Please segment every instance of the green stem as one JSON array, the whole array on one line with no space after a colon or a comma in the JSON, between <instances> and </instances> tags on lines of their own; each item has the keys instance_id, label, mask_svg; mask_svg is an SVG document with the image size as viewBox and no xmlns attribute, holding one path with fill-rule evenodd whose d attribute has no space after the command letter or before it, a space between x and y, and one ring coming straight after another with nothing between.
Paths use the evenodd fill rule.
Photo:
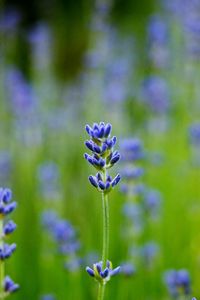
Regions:
<instances>
[{"instance_id":1,"label":"green stem","mask_svg":"<svg viewBox=\"0 0 200 300\"><path fill-rule=\"evenodd\" d=\"M103 216L103 242L102 259L102 269L105 269L106 267L106 263L108 258L109 242L109 208L108 199L108 195L104 193L102 193L102 198Z\"/></svg>"},{"instance_id":2,"label":"green stem","mask_svg":"<svg viewBox=\"0 0 200 300\"><path fill-rule=\"evenodd\" d=\"M102 257L102 269L105 269L108 258L109 244L109 209L108 196L106 193L102 192L102 200L103 218L103 238ZM104 298L105 289L105 285L101 284L99 284L98 295L98 300L103 300ZM105 183L106 181L106 169L103 173L103 177Z\"/></svg>"},{"instance_id":3,"label":"green stem","mask_svg":"<svg viewBox=\"0 0 200 300\"><path fill-rule=\"evenodd\" d=\"M98 296L97 300L103 300L104 299L105 285L99 284L98 295Z\"/></svg>"},{"instance_id":4,"label":"green stem","mask_svg":"<svg viewBox=\"0 0 200 300\"><path fill-rule=\"evenodd\" d=\"M2 260L0 260L0 299L3 300L4 300L4 284L5 270L4 261ZM0 222L0 248L3 248L4 241L3 240L3 220L1 217Z\"/></svg>"}]
</instances>

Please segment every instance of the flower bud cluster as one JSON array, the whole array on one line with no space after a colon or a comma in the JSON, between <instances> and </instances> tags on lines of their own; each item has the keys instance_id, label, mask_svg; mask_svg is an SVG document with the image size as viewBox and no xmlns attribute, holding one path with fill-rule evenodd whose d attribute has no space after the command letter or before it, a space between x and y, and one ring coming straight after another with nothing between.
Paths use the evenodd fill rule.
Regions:
<instances>
[{"instance_id":1,"label":"flower bud cluster","mask_svg":"<svg viewBox=\"0 0 200 300\"><path fill-rule=\"evenodd\" d=\"M106 176L106 181L104 182L103 178L100 172L99 172L94 176L90 175L89 178L90 183L95 187L101 192L104 191L106 193L110 192L112 188L116 186L120 180L120 176L118 173L113 180L112 177L110 175Z\"/></svg>"},{"instance_id":2,"label":"flower bud cluster","mask_svg":"<svg viewBox=\"0 0 200 300\"><path fill-rule=\"evenodd\" d=\"M78 257L78 253L77 253L80 248L80 243L78 239L77 240L77 235L75 230L71 223L66 220L62 219L60 219L54 211L47 211L43 213L42 217L42 221L43 225L45 228L50 234L53 239L56 243L58 248L58 252L65 257L65 266L68 271L76 271L80 266L80 258Z\"/></svg>"},{"instance_id":3,"label":"flower bud cluster","mask_svg":"<svg viewBox=\"0 0 200 300\"><path fill-rule=\"evenodd\" d=\"M112 177L108 175L104 176L106 174L106 170L110 168L120 160L120 155L118 151L114 151L113 149L115 145L117 140L115 136L111 138L110 136L112 128L111 124L106 124L103 122L98 123L100 124L94 123L92 127L86 124L86 130L90 137L90 139L85 142L86 147L92 152L92 155L85 153L85 159L93 166L99 171L95 176L89 176L89 180L91 184L101 192L108 193L119 183L120 179L120 175L119 174L112 179Z\"/></svg>"},{"instance_id":4,"label":"flower bud cluster","mask_svg":"<svg viewBox=\"0 0 200 300\"><path fill-rule=\"evenodd\" d=\"M107 260L106 267L107 268L103 269L102 264L103 266L102 261L98 262L93 264L93 268L87 267L86 266L86 270L90 276L97 280L100 284L105 284L109 281L112 276L116 275L120 272L120 268L119 266L113 269L112 264L111 262Z\"/></svg>"},{"instance_id":5,"label":"flower bud cluster","mask_svg":"<svg viewBox=\"0 0 200 300\"><path fill-rule=\"evenodd\" d=\"M9 258L15 250L16 248L16 244L14 243L10 244L4 243L4 239L12 233L16 228L16 224L11 220L7 221L7 223L5 223L5 217L13 211L16 207L16 202L11 202L12 198L12 193L10 189L4 188L0 188L0 221L2 225L1 228L2 228L0 234L0 260L3 261ZM4 284L4 290L5 296L9 295L11 293L15 292L19 287L19 285L14 283L10 277L6 276L5 278L0 278L3 280Z\"/></svg>"},{"instance_id":6,"label":"flower bud cluster","mask_svg":"<svg viewBox=\"0 0 200 300\"><path fill-rule=\"evenodd\" d=\"M5 293L8 293L9 294L14 292L18 290L19 289L19 285L13 282L13 280L8 276L6 276L4 280L4 287Z\"/></svg>"},{"instance_id":7,"label":"flower bud cluster","mask_svg":"<svg viewBox=\"0 0 200 300\"><path fill-rule=\"evenodd\" d=\"M11 213L16 207L16 202L11 202L12 197L12 193L10 189L4 188L6 189L0 188L0 217L3 218L7 215Z\"/></svg>"},{"instance_id":8,"label":"flower bud cluster","mask_svg":"<svg viewBox=\"0 0 200 300\"><path fill-rule=\"evenodd\" d=\"M190 276L187 270L183 269L179 269L181 270L171 270L167 271L164 275L164 279L169 292L172 297L178 297L182 295L189 295L191 292L191 283Z\"/></svg>"}]
</instances>

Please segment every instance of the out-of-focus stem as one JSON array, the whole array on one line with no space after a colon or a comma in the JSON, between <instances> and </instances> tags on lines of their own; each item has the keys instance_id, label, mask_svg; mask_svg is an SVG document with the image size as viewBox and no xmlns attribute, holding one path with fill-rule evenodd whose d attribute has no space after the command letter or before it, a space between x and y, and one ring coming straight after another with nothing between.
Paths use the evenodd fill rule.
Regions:
<instances>
[{"instance_id":1,"label":"out-of-focus stem","mask_svg":"<svg viewBox=\"0 0 200 300\"><path fill-rule=\"evenodd\" d=\"M102 259L102 269L105 269L106 267L106 263L108 258L109 244L109 212L108 195L103 193L102 194L102 198L103 216L103 242Z\"/></svg>"},{"instance_id":2,"label":"out-of-focus stem","mask_svg":"<svg viewBox=\"0 0 200 300\"><path fill-rule=\"evenodd\" d=\"M98 296L97 300L103 300L104 298L105 285L103 285L99 283Z\"/></svg>"}]
</instances>

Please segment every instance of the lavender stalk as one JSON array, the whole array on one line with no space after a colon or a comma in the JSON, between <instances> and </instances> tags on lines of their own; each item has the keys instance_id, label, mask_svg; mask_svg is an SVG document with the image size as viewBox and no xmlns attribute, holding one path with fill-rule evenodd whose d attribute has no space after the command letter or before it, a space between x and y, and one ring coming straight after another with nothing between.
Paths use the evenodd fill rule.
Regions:
<instances>
[{"instance_id":1,"label":"lavender stalk","mask_svg":"<svg viewBox=\"0 0 200 300\"><path fill-rule=\"evenodd\" d=\"M93 166L99 171L95 176L91 175L89 177L90 182L102 195L103 223L103 238L102 257L102 261L93 264L93 268L87 267L86 270L91 277L94 277L95 280L99 282L98 296L97 300L104 300L105 286L112 276L116 275L119 271L120 267L113 269L112 264L108 259L109 245L109 210L108 193L117 185L120 180L120 176L119 174L113 179L106 171L119 161L120 155L118 151L114 151L113 149L117 139L115 136L111 138L110 137L112 126L103 122L98 123L100 124L94 123L92 128L86 124L86 130L90 137L90 140L85 142L86 147L92 152L92 155L85 153L85 159Z\"/></svg>"},{"instance_id":2,"label":"lavender stalk","mask_svg":"<svg viewBox=\"0 0 200 300\"><path fill-rule=\"evenodd\" d=\"M0 188L0 299L3 300L12 293L16 291L19 287L19 285L14 283L10 277L9 276L5 276L5 259L8 259L16 249L16 244L8 244L4 243L4 239L13 232L16 228L16 224L11 220L6 223L4 223L4 221L5 217L13 211L16 207L16 202L11 202L12 197L12 193L11 190L7 189Z\"/></svg>"}]
</instances>

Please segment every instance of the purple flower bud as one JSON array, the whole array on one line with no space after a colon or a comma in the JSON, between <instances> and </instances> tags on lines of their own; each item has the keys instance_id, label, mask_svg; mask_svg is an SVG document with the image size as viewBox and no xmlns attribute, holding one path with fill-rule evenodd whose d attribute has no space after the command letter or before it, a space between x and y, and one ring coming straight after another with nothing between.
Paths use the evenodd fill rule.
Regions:
<instances>
[{"instance_id":1,"label":"purple flower bud","mask_svg":"<svg viewBox=\"0 0 200 300\"><path fill-rule=\"evenodd\" d=\"M3 247L0 248L0 260L3 260L9 258L15 250L16 248L16 244L12 243L14 244L8 245L9 244L4 244Z\"/></svg>"},{"instance_id":2,"label":"purple flower bud","mask_svg":"<svg viewBox=\"0 0 200 300\"><path fill-rule=\"evenodd\" d=\"M92 163L92 164L98 168L100 167L100 160L99 160L94 157L93 156Z\"/></svg>"},{"instance_id":3,"label":"purple flower bud","mask_svg":"<svg viewBox=\"0 0 200 300\"><path fill-rule=\"evenodd\" d=\"M85 144L88 149L92 151L94 150L93 147L93 145L91 141L86 141Z\"/></svg>"},{"instance_id":4,"label":"purple flower bud","mask_svg":"<svg viewBox=\"0 0 200 300\"><path fill-rule=\"evenodd\" d=\"M101 149L98 145L94 145L93 147L93 151L94 151L99 154L101 153Z\"/></svg>"},{"instance_id":5,"label":"purple flower bud","mask_svg":"<svg viewBox=\"0 0 200 300\"><path fill-rule=\"evenodd\" d=\"M109 269L107 267L105 270L100 273L102 274L100 274L102 278L106 278L107 277L109 273Z\"/></svg>"},{"instance_id":6,"label":"purple flower bud","mask_svg":"<svg viewBox=\"0 0 200 300\"><path fill-rule=\"evenodd\" d=\"M106 138L110 135L112 128L111 124L108 123L105 127L105 131L104 135Z\"/></svg>"},{"instance_id":7,"label":"purple flower bud","mask_svg":"<svg viewBox=\"0 0 200 300\"><path fill-rule=\"evenodd\" d=\"M109 175L108 175L106 180L107 182L111 182L112 181L112 177Z\"/></svg>"},{"instance_id":8,"label":"purple flower bud","mask_svg":"<svg viewBox=\"0 0 200 300\"><path fill-rule=\"evenodd\" d=\"M107 268L111 269L111 263L108 259L106 263Z\"/></svg>"},{"instance_id":9,"label":"purple flower bud","mask_svg":"<svg viewBox=\"0 0 200 300\"><path fill-rule=\"evenodd\" d=\"M91 164L93 165L93 158L89 155L86 153L85 152L84 156L87 161Z\"/></svg>"},{"instance_id":10,"label":"purple flower bud","mask_svg":"<svg viewBox=\"0 0 200 300\"><path fill-rule=\"evenodd\" d=\"M6 188L5 189L1 188L0 189L0 201L2 201L6 204L10 202L12 198L12 193L10 189Z\"/></svg>"},{"instance_id":11,"label":"purple flower bud","mask_svg":"<svg viewBox=\"0 0 200 300\"><path fill-rule=\"evenodd\" d=\"M121 177L118 173L114 179L113 179L111 183L112 187L116 186L119 182L121 178Z\"/></svg>"},{"instance_id":12,"label":"purple flower bud","mask_svg":"<svg viewBox=\"0 0 200 300\"><path fill-rule=\"evenodd\" d=\"M96 263L96 268L99 274L101 273L102 267L102 262L98 262L100 263Z\"/></svg>"},{"instance_id":13,"label":"purple flower bud","mask_svg":"<svg viewBox=\"0 0 200 300\"><path fill-rule=\"evenodd\" d=\"M103 181L101 174L98 172L96 175L96 176L98 180L99 181Z\"/></svg>"},{"instance_id":14,"label":"purple flower bud","mask_svg":"<svg viewBox=\"0 0 200 300\"><path fill-rule=\"evenodd\" d=\"M94 123L93 126L93 130L99 131L99 125L96 123Z\"/></svg>"},{"instance_id":15,"label":"purple flower bud","mask_svg":"<svg viewBox=\"0 0 200 300\"><path fill-rule=\"evenodd\" d=\"M117 141L117 140L116 136L113 136L112 140L111 138L112 146L113 147L114 147Z\"/></svg>"},{"instance_id":16,"label":"purple flower bud","mask_svg":"<svg viewBox=\"0 0 200 300\"><path fill-rule=\"evenodd\" d=\"M93 138L98 139L99 137L99 132L96 128L96 131L94 128L93 133Z\"/></svg>"},{"instance_id":17,"label":"purple flower bud","mask_svg":"<svg viewBox=\"0 0 200 300\"><path fill-rule=\"evenodd\" d=\"M97 188L98 187L98 183L96 177L91 175L90 175L88 179L89 179L90 183L95 187Z\"/></svg>"},{"instance_id":18,"label":"purple flower bud","mask_svg":"<svg viewBox=\"0 0 200 300\"><path fill-rule=\"evenodd\" d=\"M13 232L16 228L16 224L11 220L7 222L4 226L3 230L5 235L7 235Z\"/></svg>"},{"instance_id":19,"label":"purple flower bud","mask_svg":"<svg viewBox=\"0 0 200 300\"><path fill-rule=\"evenodd\" d=\"M87 124L85 127L86 130L89 135L91 135L93 131L91 127Z\"/></svg>"},{"instance_id":20,"label":"purple flower bud","mask_svg":"<svg viewBox=\"0 0 200 300\"><path fill-rule=\"evenodd\" d=\"M94 277L95 276L94 272L90 267L86 267L86 270L91 277Z\"/></svg>"},{"instance_id":21,"label":"purple flower bud","mask_svg":"<svg viewBox=\"0 0 200 300\"><path fill-rule=\"evenodd\" d=\"M107 190L109 189L111 185L110 186L110 182L106 182L105 187L106 191Z\"/></svg>"},{"instance_id":22,"label":"purple flower bud","mask_svg":"<svg viewBox=\"0 0 200 300\"><path fill-rule=\"evenodd\" d=\"M13 202L9 204L4 207L4 215L8 215L9 214L13 211L14 211L15 207L16 209L17 203L15 202Z\"/></svg>"},{"instance_id":23,"label":"purple flower bud","mask_svg":"<svg viewBox=\"0 0 200 300\"><path fill-rule=\"evenodd\" d=\"M99 181L99 187L101 190L105 190L105 183L104 185L103 181Z\"/></svg>"},{"instance_id":24,"label":"purple flower bud","mask_svg":"<svg viewBox=\"0 0 200 300\"><path fill-rule=\"evenodd\" d=\"M119 153L113 157L110 161L110 164L113 165L118 162L120 158L120 154Z\"/></svg>"},{"instance_id":25,"label":"purple flower bud","mask_svg":"<svg viewBox=\"0 0 200 300\"><path fill-rule=\"evenodd\" d=\"M102 138L104 135L104 126L101 126L99 129L99 136L98 134L99 138Z\"/></svg>"},{"instance_id":26,"label":"purple flower bud","mask_svg":"<svg viewBox=\"0 0 200 300\"><path fill-rule=\"evenodd\" d=\"M100 158L99 163L100 166L103 167L105 166L105 160Z\"/></svg>"},{"instance_id":27,"label":"purple flower bud","mask_svg":"<svg viewBox=\"0 0 200 300\"><path fill-rule=\"evenodd\" d=\"M117 275L120 271L121 267L119 266L114 269L110 271L110 276L114 276Z\"/></svg>"},{"instance_id":28,"label":"purple flower bud","mask_svg":"<svg viewBox=\"0 0 200 300\"><path fill-rule=\"evenodd\" d=\"M18 290L19 289L19 285L14 283L9 276L6 276L4 280L4 288L5 292L12 293Z\"/></svg>"},{"instance_id":29,"label":"purple flower bud","mask_svg":"<svg viewBox=\"0 0 200 300\"><path fill-rule=\"evenodd\" d=\"M105 143L103 143L101 152L104 153L108 148L107 144Z\"/></svg>"}]
</instances>

